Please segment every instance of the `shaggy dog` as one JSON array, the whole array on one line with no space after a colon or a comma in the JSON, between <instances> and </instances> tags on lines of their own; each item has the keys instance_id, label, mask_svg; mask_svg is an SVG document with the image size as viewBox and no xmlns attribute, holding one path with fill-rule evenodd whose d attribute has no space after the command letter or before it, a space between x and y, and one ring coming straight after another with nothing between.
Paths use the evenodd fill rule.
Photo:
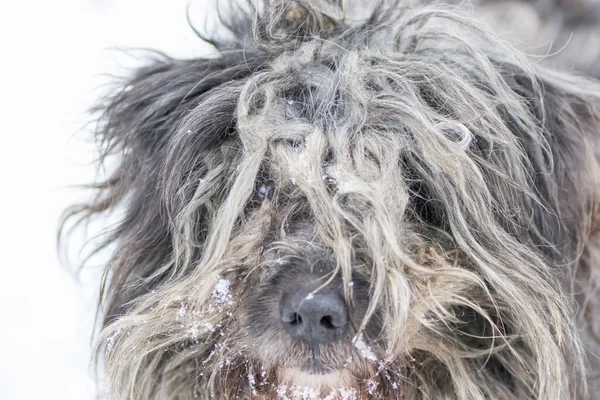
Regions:
<instances>
[{"instance_id":1,"label":"shaggy dog","mask_svg":"<svg viewBox=\"0 0 600 400\"><path fill-rule=\"evenodd\" d=\"M270 0L258 9L235 10L223 21L229 31L211 41L218 50L216 57L182 60L158 56L128 79L102 103L98 131L103 160L117 158L113 174L95 185L95 200L71 210L70 216L83 220L113 212L120 221L99 247L112 250L103 291L103 327L98 349L110 399L480 399L598 399L600 246L600 85L592 80L554 71L534 63L462 8L383 1L369 7L324 0Z\"/></svg>"}]
</instances>

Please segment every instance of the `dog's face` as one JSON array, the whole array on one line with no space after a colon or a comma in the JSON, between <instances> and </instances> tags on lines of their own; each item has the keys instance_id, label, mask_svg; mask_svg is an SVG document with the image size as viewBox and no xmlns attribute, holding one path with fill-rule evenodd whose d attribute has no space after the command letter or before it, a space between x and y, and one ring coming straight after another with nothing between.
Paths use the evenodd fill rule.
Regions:
<instances>
[{"instance_id":1,"label":"dog's face","mask_svg":"<svg viewBox=\"0 0 600 400\"><path fill-rule=\"evenodd\" d=\"M83 210L91 214L123 204L127 214L110 239L120 244L112 262L104 336L107 377L113 393L134 398L326 398L462 398L564 398L584 391L581 343L574 316L575 304L569 285L577 286L587 300L588 284L577 280L573 265L588 275L594 260L588 249L597 178L595 93L576 79L539 71L493 37L469 41L474 30L460 21L456 36L435 28L437 18L459 19L458 15L434 10L404 10L398 18L348 29L307 7L278 17L300 14L328 38L273 35L276 25L255 25L258 47L224 51L218 58L186 61L162 59L139 71L104 109L102 132L108 154L119 153L122 164L105 184L97 201ZM576 263L583 251L586 262Z\"/></svg>"}]
</instances>

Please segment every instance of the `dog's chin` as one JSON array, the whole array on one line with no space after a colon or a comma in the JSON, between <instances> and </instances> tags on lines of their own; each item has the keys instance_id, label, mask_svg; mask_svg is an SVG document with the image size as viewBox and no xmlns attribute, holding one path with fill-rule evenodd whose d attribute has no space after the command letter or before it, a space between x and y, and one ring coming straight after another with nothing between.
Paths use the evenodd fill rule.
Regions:
<instances>
[{"instance_id":1,"label":"dog's chin","mask_svg":"<svg viewBox=\"0 0 600 400\"><path fill-rule=\"evenodd\" d=\"M351 391L356 385L356 380L349 370L331 370L319 369L281 368L278 372L278 381L280 390L284 390L287 388L291 391L307 391L312 392L318 395L326 395L332 392L337 392L345 390Z\"/></svg>"}]
</instances>

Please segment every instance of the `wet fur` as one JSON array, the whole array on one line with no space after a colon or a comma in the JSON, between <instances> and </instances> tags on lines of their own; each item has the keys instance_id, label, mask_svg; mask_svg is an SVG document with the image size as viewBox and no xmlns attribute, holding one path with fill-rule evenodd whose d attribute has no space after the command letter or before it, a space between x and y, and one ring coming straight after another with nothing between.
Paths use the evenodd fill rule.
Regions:
<instances>
[{"instance_id":1,"label":"wet fur","mask_svg":"<svg viewBox=\"0 0 600 400\"><path fill-rule=\"evenodd\" d=\"M98 132L103 159L119 159L113 174L95 185L96 199L70 210L69 217L87 219L125 210L117 227L106 233L102 247L115 246L103 293L103 326L98 349L111 399L275 398L288 373L310 361L345 373L338 381L360 398L447 399L600 399L600 388L594 385L598 373L598 285L600 281L600 115L599 83L535 65L464 11L439 5L406 7L387 1L358 23L337 4L308 0L292 3L277 1L262 12L233 13L226 24L235 39L212 39L220 54L212 58L178 60L158 55L127 79L101 105ZM278 299L288 283L305 275L340 282L353 312L353 328L347 338L330 347L311 350L287 337L276 321ZM350 340L362 333L377 361L367 359ZM265 199L257 198L256 188L265 183L273 190ZM322 397L340 388L315 383ZM230 293L214 293L217 283L230 282ZM285 391L290 398L310 398L308 393Z\"/></svg>"}]
</instances>

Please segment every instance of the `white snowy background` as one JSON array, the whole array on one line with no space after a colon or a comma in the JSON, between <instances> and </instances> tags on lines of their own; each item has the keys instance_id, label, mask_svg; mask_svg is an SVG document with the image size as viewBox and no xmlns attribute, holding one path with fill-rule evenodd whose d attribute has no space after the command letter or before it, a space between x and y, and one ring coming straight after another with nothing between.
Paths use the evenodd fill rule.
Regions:
<instances>
[{"instance_id":1,"label":"white snowy background","mask_svg":"<svg viewBox=\"0 0 600 400\"><path fill-rule=\"evenodd\" d=\"M69 186L88 182L95 177L95 168L89 163L95 157L94 146L83 128L89 117L84 112L101 92L96 89L108 79L103 73L123 72L123 66L132 62L111 47L138 47L159 49L172 56L189 57L208 53L211 49L196 37L186 22L186 6L190 3L193 20L201 21L215 12L202 0L49 0L15 1L6 0L0 6L0 264L0 400L40 400L83 400L96 398L96 390L92 378L93 369L90 363L94 310L100 273L99 267L84 271L78 278L58 261L55 240L59 216L66 206L84 198L81 191Z\"/></svg>"}]
</instances>

